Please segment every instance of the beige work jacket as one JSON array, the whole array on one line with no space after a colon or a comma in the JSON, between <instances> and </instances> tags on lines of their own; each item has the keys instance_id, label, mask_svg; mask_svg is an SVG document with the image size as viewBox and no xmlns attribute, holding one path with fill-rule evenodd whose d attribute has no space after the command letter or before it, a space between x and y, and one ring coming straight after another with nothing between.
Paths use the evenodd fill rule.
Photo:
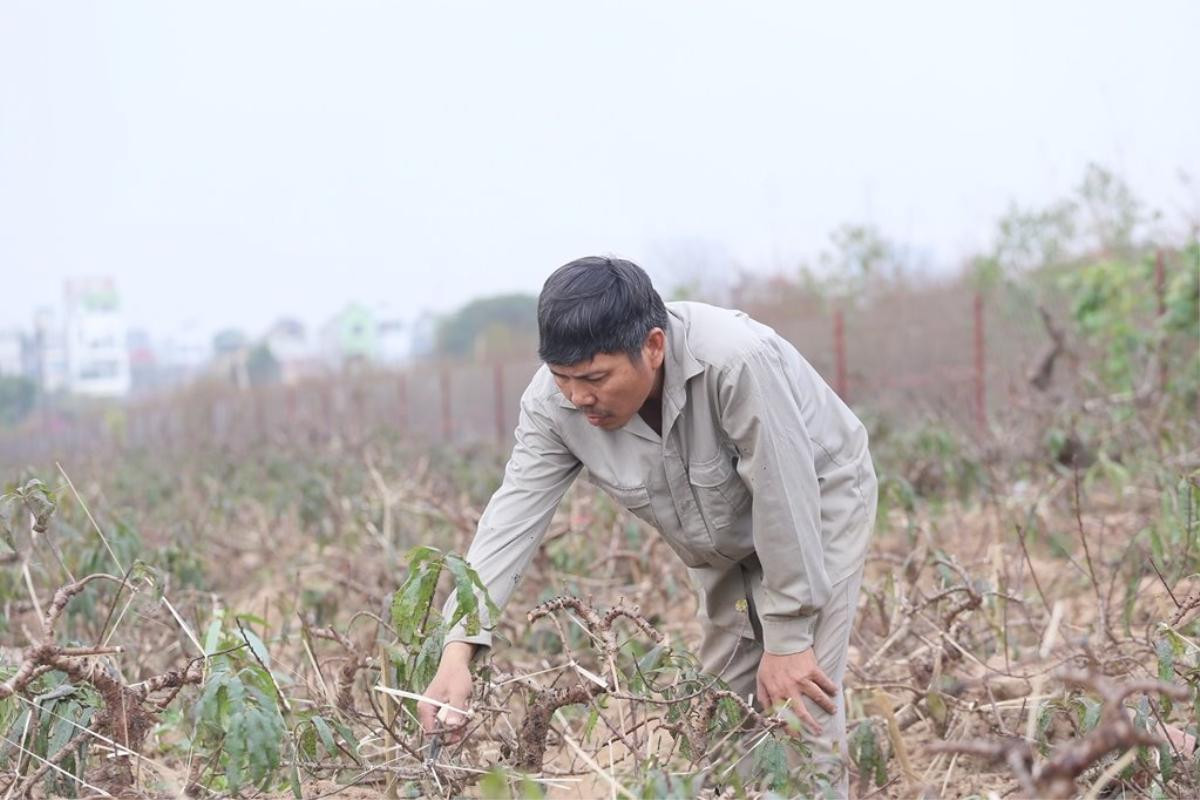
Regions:
<instances>
[{"instance_id":1,"label":"beige work jacket","mask_svg":"<svg viewBox=\"0 0 1200 800\"><path fill-rule=\"evenodd\" d=\"M657 529L687 566L700 596L700 613L710 625L748 635L758 627L766 650L780 655L809 649L816 614L828 600L832 585L852 574L864 560L876 508L876 484L865 427L790 343L743 313L693 302L669 302L661 438L637 414L624 428L611 432L594 427L561 393L545 365L536 373L522 398L515 445L501 485L483 512L468 558L498 607L504 607L536 551L566 490L580 473L640 519ZM468 637L459 625L445 640L491 645L490 622L484 615L484 632ZM444 610L449 615L455 607L453 593Z\"/></svg>"}]
</instances>

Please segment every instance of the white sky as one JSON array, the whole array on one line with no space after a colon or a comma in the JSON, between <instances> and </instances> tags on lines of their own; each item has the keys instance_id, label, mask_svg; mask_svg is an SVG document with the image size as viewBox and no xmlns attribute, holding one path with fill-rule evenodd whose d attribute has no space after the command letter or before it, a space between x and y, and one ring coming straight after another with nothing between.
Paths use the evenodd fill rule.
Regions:
<instances>
[{"instance_id":1,"label":"white sky","mask_svg":"<svg viewBox=\"0 0 1200 800\"><path fill-rule=\"evenodd\" d=\"M1058 197L1076 185L1088 160L1122 172L1142 197L1170 214L1198 213L1198 189L1180 184L1180 169L1200 180L1200 70L1195 61L1200 2L946 3L450 2L53 3L0 1L0 327L28 326L35 305L58 303L64 277L86 274L114 275L130 322L164 335L189 317L209 328L238 324L254 334L285 312L316 325L348 301L387 302L405 316L501 291L536 291L551 269L576 256L608 251L634 258L656 274L707 247L753 269L778 270L817 253L840 222L870 222L949 268L987 243L996 217L1013 200L1029 205Z\"/></svg>"}]
</instances>

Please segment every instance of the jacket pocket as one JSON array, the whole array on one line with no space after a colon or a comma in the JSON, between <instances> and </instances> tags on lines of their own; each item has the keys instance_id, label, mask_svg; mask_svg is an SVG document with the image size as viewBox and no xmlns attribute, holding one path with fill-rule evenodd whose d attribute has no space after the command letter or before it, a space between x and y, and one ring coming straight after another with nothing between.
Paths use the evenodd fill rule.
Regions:
<instances>
[{"instance_id":1,"label":"jacket pocket","mask_svg":"<svg viewBox=\"0 0 1200 800\"><path fill-rule=\"evenodd\" d=\"M653 510L649 493L645 486L621 487L598 480L593 477L591 481L602 489L620 505L640 519L655 528L659 528L658 520Z\"/></svg>"},{"instance_id":2,"label":"jacket pocket","mask_svg":"<svg viewBox=\"0 0 1200 800\"><path fill-rule=\"evenodd\" d=\"M689 465L689 480L707 527L714 533L730 527L738 515L750 501L750 494L737 472L732 457L721 454L708 461Z\"/></svg>"}]
</instances>

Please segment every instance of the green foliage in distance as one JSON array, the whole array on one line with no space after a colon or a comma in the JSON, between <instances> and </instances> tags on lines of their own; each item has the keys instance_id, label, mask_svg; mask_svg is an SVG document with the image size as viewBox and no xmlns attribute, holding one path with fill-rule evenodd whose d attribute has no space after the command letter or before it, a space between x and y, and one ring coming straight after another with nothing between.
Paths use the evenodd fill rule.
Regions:
<instances>
[{"instance_id":1,"label":"green foliage in distance","mask_svg":"<svg viewBox=\"0 0 1200 800\"><path fill-rule=\"evenodd\" d=\"M246 365L247 375L251 384L256 386L274 383L280 379L281 368L279 363L266 343L259 343L252 347L246 357Z\"/></svg>"},{"instance_id":2,"label":"green foliage in distance","mask_svg":"<svg viewBox=\"0 0 1200 800\"><path fill-rule=\"evenodd\" d=\"M502 335L511 336L510 348L517 345L520 341L535 342L537 334L536 314L537 298L527 294L509 294L475 300L453 313L441 319L437 325L435 336L437 354L446 357L464 358L472 356L481 345L481 340L487 337L495 338Z\"/></svg>"},{"instance_id":3,"label":"green foliage in distance","mask_svg":"<svg viewBox=\"0 0 1200 800\"><path fill-rule=\"evenodd\" d=\"M0 376L0 425L14 425L19 423L27 417L34 407L38 396L38 388L35 382L27 378L19 376Z\"/></svg>"},{"instance_id":4,"label":"green foliage in distance","mask_svg":"<svg viewBox=\"0 0 1200 800\"><path fill-rule=\"evenodd\" d=\"M1157 383L1156 370L1165 364L1168 394L1185 402L1195 396L1200 383L1200 362L1195 345L1200 339L1200 244L1193 241L1180 253L1166 259L1166 284L1162 289L1162 308L1160 313L1154 253L1149 253L1137 260L1102 260L1085 264L1063 275L1060 284L1071 299L1071 314L1081 336L1099 355L1093 390L1109 393L1128 393L1131 401Z\"/></svg>"},{"instance_id":5,"label":"green foliage in distance","mask_svg":"<svg viewBox=\"0 0 1200 800\"><path fill-rule=\"evenodd\" d=\"M1085 340L1097 346L1101 354L1099 375L1103 388L1113 391L1133 391L1142 377L1141 370L1149 360L1149 350L1157 337L1152 323L1155 303L1153 264L1106 260L1088 264L1066 275L1063 284L1072 297L1072 316Z\"/></svg>"}]
</instances>

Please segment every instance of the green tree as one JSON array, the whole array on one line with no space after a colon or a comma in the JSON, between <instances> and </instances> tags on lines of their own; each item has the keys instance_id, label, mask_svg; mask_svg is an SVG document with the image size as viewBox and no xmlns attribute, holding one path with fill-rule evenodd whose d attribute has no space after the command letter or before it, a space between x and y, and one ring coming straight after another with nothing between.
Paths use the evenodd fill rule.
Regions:
<instances>
[{"instance_id":1,"label":"green tree","mask_svg":"<svg viewBox=\"0 0 1200 800\"><path fill-rule=\"evenodd\" d=\"M528 344L536 340L537 333L536 318L537 299L531 294L507 294L475 300L439 321L436 332L436 354L446 357L467 357L475 354L483 343L493 339L499 341L498 333L503 330L509 335L503 349L511 353L518 349L518 343Z\"/></svg>"},{"instance_id":2,"label":"green tree","mask_svg":"<svg viewBox=\"0 0 1200 800\"><path fill-rule=\"evenodd\" d=\"M1076 192L1084 217L1084 230L1090 237L1091 247L1109 256L1130 256L1135 249L1137 232L1145 219L1145 213L1142 205L1126 182L1110 170L1093 163L1088 166L1083 179Z\"/></svg>"},{"instance_id":3,"label":"green tree","mask_svg":"<svg viewBox=\"0 0 1200 800\"><path fill-rule=\"evenodd\" d=\"M37 386L32 380L18 376L0 376L0 425L15 425L24 419L33 409L38 395Z\"/></svg>"},{"instance_id":4,"label":"green tree","mask_svg":"<svg viewBox=\"0 0 1200 800\"><path fill-rule=\"evenodd\" d=\"M822 271L828 276L823 281L829 293L834 297L851 298L860 303L883 289L901 286L907 283L921 265L913 252L889 238L876 226L869 224L847 224L839 227L830 234L832 249L822 253L819 260Z\"/></svg>"},{"instance_id":5,"label":"green tree","mask_svg":"<svg viewBox=\"0 0 1200 800\"><path fill-rule=\"evenodd\" d=\"M254 346L249 352L246 358L246 368L251 384L257 386L277 382L281 374L281 369L279 363L265 343L261 343Z\"/></svg>"}]
</instances>

